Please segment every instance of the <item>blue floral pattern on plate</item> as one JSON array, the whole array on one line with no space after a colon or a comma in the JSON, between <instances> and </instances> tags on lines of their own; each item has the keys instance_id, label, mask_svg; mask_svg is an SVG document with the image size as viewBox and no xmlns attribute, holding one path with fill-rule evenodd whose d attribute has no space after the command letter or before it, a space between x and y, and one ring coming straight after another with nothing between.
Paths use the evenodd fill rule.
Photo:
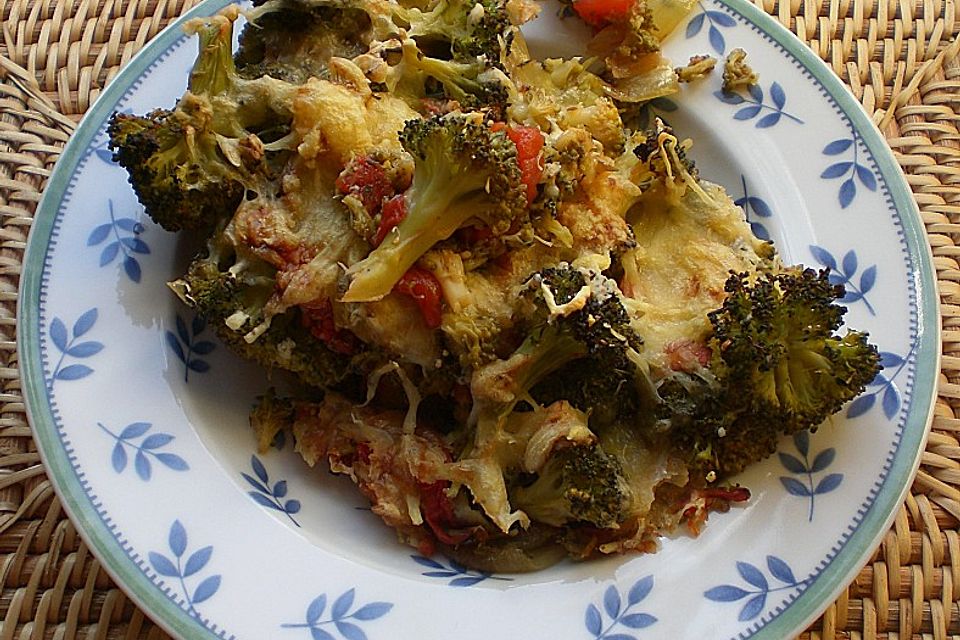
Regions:
<instances>
[{"instance_id":1,"label":"blue floral pattern on plate","mask_svg":"<svg viewBox=\"0 0 960 640\"><path fill-rule=\"evenodd\" d=\"M422 572L421 576L442 579L451 579L447 584L452 587L467 587L475 585L486 580L511 581L513 578L497 576L489 572L471 570L452 560L448 560L449 566L431 558L419 555L409 556L418 564L431 570Z\"/></svg>"},{"instance_id":2,"label":"blue floral pattern on plate","mask_svg":"<svg viewBox=\"0 0 960 640\"><path fill-rule=\"evenodd\" d=\"M789 565L782 559L773 555L767 555L766 560L767 570L780 585L772 586L762 570L750 563L738 561L736 567L740 577L748 584L747 588L731 584L724 584L711 588L704 593L704 597L712 601L722 603L738 602L746 598L748 599L738 614L738 620L742 622L752 620L759 616L765 610L768 595L775 592L796 590L808 583L811 579L798 580Z\"/></svg>"},{"instance_id":3,"label":"blue floral pattern on plate","mask_svg":"<svg viewBox=\"0 0 960 640\"><path fill-rule=\"evenodd\" d=\"M207 325L206 321L201 315L195 315L188 328L187 324L178 313L175 321L176 333L167 330L165 334L166 342L174 354L184 366L184 382L189 382L189 375L191 371L198 373L206 373L210 368L210 364L199 356L209 355L217 347L214 342L199 337L205 332Z\"/></svg>"},{"instance_id":4,"label":"blue floral pattern on plate","mask_svg":"<svg viewBox=\"0 0 960 640\"><path fill-rule=\"evenodd\" d=\"M708 38L711 47L718 55L723 55L726 50L726 41L722 29L730 29L736 27L737 23L735 19L723 11L717 10L707 10L701 1L698 5L700 11L687 24L685 31L685 36L688 40L700 34L704 26L707 26Z\"/></svg>"},{"instance_id":5,"label":"blue floral pattern on plate","mask_svg":"<svg viewBox=\"0 0 960 640\"><path fill-rule=\"evenodd\" d=\"M845 289L845 294L841 300L845 303L863 302L870 315L876 315L876 311L867 298L867 294L875 287L877 276L877 265L871 265L860 272L858 284L853 282L860 268L856 250L851 249L846 252L839 263L832 253L824 247L814 245L810 245L809 249L817 262L829 269L829 278L832 283L843 285Z\"/></svg>"},{"instance_id":6,"label":"blue floral pattern on plate","mask_svg":"<svg viewBox=\"0 0 960 640\"><path fill-rule=\"evenodd\" d=\"M188 578L199 578L199 574L208 564L213 553L213 546L205 546L188 555L184 561L188 545L187 531L179 520L175 520L170 528L167 541L168 547L173 556L173 560L163 553L151 551L148 556L151 565L159 575L175 580L183 597L188 613L196 618L200 616L195 606L208 600L216 594L220 587L222 578L219 574L211 575L198 581L190 580L196 584L192 588L188 586Z\"/></svg>"},{"instance_id":7,"label":"blue floral pattern on plate","mask_svg":"<svg viewBox=\"0 0 960 640\"><path fill-rule=\"evenodd\" d=\"M87 239L87 246L99 246L112 237L111 241L104 245L99 257L99 266L104 267L113 263L118 257L122 256L123 269L128 278L135 283L140 283L142 270L136 255L145 255L150 253L150 247L140 237L144 230L144 225L134 218L126 217L117 218L115 214L113 200L108 198L109 222L102 223L94 227Z\"/></svg>"},{"instance_id":8,"label":"blue floral pattern on plate","mask_svg":"<svg viewBox=\"0 0 960 640\"><path fill-rule=\"evenodd\" d=\"M113 160L113 155L111 151L107 148L106 141L102 145L94 149L93 150L93 154L99 159L103 162L109 164L115 164Z\"/></svg>"},{"instance_id":9,"label":"blue floral pattern on plate","mask_svg":"<svg viewBox=\"0 0 960 640\"><path fill-rule=\"evenodd\" d=\"M343 640L367 640L367 633L355 622L365 622L378 619L390 612L394 605L388 602L373 602L362 606L351 613L355 598L355 589L351 588L339 596L334 602L330 611L330 618L322 620L327 604L327 594L318 595L308 606L303 623L284 623L280 627L294 629L305 628L310 630L313 640L336 640L337 636L326 629L332 626Z\"/></svg>"},{"instance_id":10,"label":"blue floral pattern on plate","mask_svg":"<svg viewBox=\"0 0 960 640\"><path fill-rule=\"evenodd\" d=\"M151 459L174 471L187 471L189 466L183 458L176 454L160 450L174 440L175 436L167 433L157 432L147 435L154 425L147 422L135 422L124 427L119 433L115 433L99 421L97 426L116 441L111 454L111 466L118 475L125 470L129 459L127 448L134 454L134 466L137 476L144 481L150 481L152 474L152 466ZM139 438L144 438L138 443L134 441Z\"/></svg>"},{"instance_id":11,"label":"blue floral pattern on plate","mask_svg":"<svg viewBox=\"0 0 960 640\"><path fill-rule=\"evenodd\" d=\"M642 602L652 591L654 584L654 576L646 576L636 581L627 592L625 607L622 595L615 585L611 585L605 590L602 603L603 611L592 603L586 607L584 623L593 640L636 640L637 636L623 630L642 630L656 623L657 617L643 612L632 612L632 609ZM605 619L604 612L609 620L608 624Z\"/></svg>"},{"instance_id":12,"label":"blue floral pattern on plate","mask_svg":"<svg viewBox=\"0 0 960 640\"><path fill-rule=\"evenodd\" d=\"M766 227L760 220L772 218L773 214L772 210L765 200L751 193L749 189L746 177L741 173L741 181L742 195L734 201L734 204L743 208L749 224L753 233L759 238L766 241L771 239L770 233Z\"/></svg>"},{"instance_id":13,"label":"blue floral pattern on plate","mask_svg":"<svg viewBox=\"0 0 960 640\"><path fill-rule=\"evenodd\" d=\"M288 492L287 481L281 480L271 483L266 467L256 455L251 455L251 468L256 477L250 475L246 473L241 474L244 479L253 489L247 493L255 502L263 507L284 513L295 526L301 526L293 516L301 510L301 501L294 499L285 499Z\"/></svg>"},{"instance_id":14,"label":"blue floral pattern on plate","mask_svg":"<svg viewBox=\"0 0 960 640\"><path fill-rule=\"evenodd\" d=\"M803 125L804 121L795 115L785 110L787 98L785 91L780 83L774 81L769 88L768 102L763 89L759 84L749 86L746 97L740 93L721 90L714 92L714 96L723 103L735 106L744 105L734 113L734 119L740 121L755 120L761 113L768 112L755 122L756 128L770 128L778 124L782 118L786 118L798 124Z\"/></svg>"},{"instance_id":15,"label":"blue floral pattern on plate","mask_svg":"<svg viewBox=\"0 0 960 640\"><path fill-rule=\"evenodd\" d=\"M90 358L98 354L103 350L104 346L101 342L91 340L81 342L77 340L92 330L98 318L98 308L92 308L80 315L74 323L68 336L65 322L56 316L50 323L49 334L51 341L60 354L51 374L48 386L53 386L54 382L59 380L68 381L77 380L88 376L94 371L90 366L83 364L65 364L69 358L80 359Z\"/></svg>"},{"instance_id":16,"label":"blue floral pattern on plate","mask_svg":"<svg viewBox=\"0 0 960 640\"><path fill-rule=\"evenodd\" d=\"M847 408L846 417L851 418L859 417L870 411L876 403L877 397L881 397L881 405L884 416L889 420L894 418L900 409L902 401L901 393L894 382L903 372L913 352L913 347L906 357L890 352L881 351L880 355L882 370L868 386L866 392L851 402ZM888 373L891 369L893 373Z\"/></svg>"},{"instance_id":17,"label":"blue floral pattern on plate","mask_svg":"<svg viewBox=\"0 0 960 640\"><path fill-rule=\"evenodd\" d=\"M810 456L810 435L808 431L802 431L793 436L792 441L801 458L796 457L790 453L778 452L778 457L783 467L792 474L802 476L803 480L787 476L780 476L779 480L790 495L807 498L809 502L808 521L813 522L815 501L816 497L833 491L841 485L844 477L843 473L830 473L814 481L814 476L823 472L833 464L836 456L835 448L829 447L817 452L811 463Z\"/></svg>"},{"instance_id":18,"label":"blue floral pattern on plate","mask_svg":"<svg viewBox=\"0 0 960 640\"><path fill-rule=\"evenodd\" d=\"M870 191L877 191L877 182L872 170L859 162L858 136L854 134L849 138L843 138L832 141L823 148L822 153L827 156L835 157L850 152L849 158L829 165L820 175L821 179L831 180L842 179L838 193L838 198L841 208L845 209L850 206L857 194L857 183Z\"/></svg>"}]
</instances>

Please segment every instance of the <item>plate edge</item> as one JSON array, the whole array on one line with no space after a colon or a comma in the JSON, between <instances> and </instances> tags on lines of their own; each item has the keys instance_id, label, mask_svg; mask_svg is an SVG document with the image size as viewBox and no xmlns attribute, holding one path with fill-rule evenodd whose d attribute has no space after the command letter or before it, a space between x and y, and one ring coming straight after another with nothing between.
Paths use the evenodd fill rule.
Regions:
<instances>
[{"instance_id":1,"label":"plate edge","mask_svg":"<svg viewBox=\"0 0 960 640\"><path fill-rule=\"evenodd\" d=\"M98 131L90 129L90 123L105 117L123 97L137 78L183 35L182 26L189 19L211 15L235 0L204 0L169 24L129 61L105 87L70 137L52 171L35 212L27 240L17 301L17 340L24 404L41 460L57 496L72 522L84 524L74 528L116 584L151 620L175 638L208 638L222 640L227 634L218 634L192 617L164 594L139 568L112 533L82 488L82 484L59 439L43 376L40 348L39 297L45 285L41 277L47 258L48 243L55 234L54 223L62 200L83 157L83 153L96 137ZM65 476L78 482L60 482ZM44 429L33 427L38 423L44 423Z\"/></svg>"},{"instance_id":2,"label":"plate edge","mask_svg":"<svg viewBox=\"0 0 960 640\"><path fill-rule=\"evenodd\" d=\"M746 0L717 0L753 24L791 55L824 89L853 127L877 164L878 170L890 188L890 198L901 223L908 252L919 262L917 271L907 276L913 278L916 293L918 336L917 335L915 394L909 415L905 418L901 441L887 474L868 513L845 544L870 550L854 563L849 557L832 559L830 567L821 571L813 585L796 598L784 612L752 633L743 633L737 637L761 640L778 640L801 632L816 620L837 598L869 559L870 552L878 547L897 515L897 506L903 503L919 468L931 428L938 394L936 380L941 364L940 336L941 326L932 251L927 241L919 209L905 176L885 138L847 86L811 49L781 23ZM896 494L889 494L891 478L900 477L906 471L904 484ZM935 367L932 372L922 365L932 357ZM877 513L878 507L890 511L881 521ZM917 393L929 384L929 395ZM902 452L907 448L914 452L906 459Z\"/></svg>"},{"instance_id":3,"label":"plate edge","mask_svg":"<svg viewBox=\"0 0 960 640\"><path fill-rule=\"evenodd\" d=\"M856 99L820 58L780 23L745 0L719 0L762 30L796 58L824 87L854 125L873 156L884 179L900 188L890 192L898 214L911 213L906 217L901 215L908 246L920 261L917 286L918 324L925 330L918 337L916 390L930 384L930 398L915 396L914 407L927 402L924 428L909 441L920 441L914 458L909 466L898 454L886 478L897 477L904 467L910 467L910 479L916 474L931 426L937 393L934 373L928 382L920 365L932 345L939 345L940 325L931 252L925 238L918 209L908 185L885 140ZM27 242L17 313L18 328L30 328L18 333L17 341L24 383L24 400L29 418L53 424L45 393L36 388L39 351L38 319L33 304L43 287L39 271L25 268L33 262L46 262L46 245L38 247L41 228L45 239L51 238L56 211L49 212L52 200L59 204L68 185L64 167L78 168L83 152L97 134L84 128L84 123L112 108L129 87L128 80L137 78L158 54L174 43L184 20L214 13L232 0L205 0L172 23L133 58L103 91L64 149L37 208ZM96 530L105 525L81 490L64 488L53 474L48 475L70 518L88 525L76 529L120 588L170 634L185 637L181 632L197 633L196 621L160 592L139 570L131 570L127 553L108 531L89 531L91 523ZM753 638L782 638L784 632L803 630L833 602L863 562L843 563L833 572L843 574L844 580L830 580L822 588L820 579L793 602L787 610L753 634ZM902 503L911 485L907 481L893 502L893 509L878 528L875 519L865 518L848 543L876 547L896 516L896 505ZM48 427L44 446L37 448L46 467L75 477L75 472L58 439L48 437L57 430ZM916 429L915 409L905 422L900 452ZM829 588L831 596L804 612L796 610ZM875 510L889 483L885 481L871 511ZM936 373L939 369L941 352L935 347ZM806 616L801 622L789 622L800 615ZM204 627L209 637L220 637ZM41 440L44 435L34 430L34 436ZM50 446L57 460L49 458ZM159 603L160 611L151 606Z\"/></svg>"}]
</instances>

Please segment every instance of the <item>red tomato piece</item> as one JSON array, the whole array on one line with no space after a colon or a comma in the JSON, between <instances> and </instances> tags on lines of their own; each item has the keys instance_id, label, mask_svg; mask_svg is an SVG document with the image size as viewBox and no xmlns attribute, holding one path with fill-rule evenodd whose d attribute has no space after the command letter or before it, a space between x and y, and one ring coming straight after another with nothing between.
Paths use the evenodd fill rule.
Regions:
<instances>
[{"instance_id":1,"label":"red tomato piece","mask_svg":"<svg viewBox=\"0 0 960 640\"><path fill-rule=\"evenodd\" d=\"M432 272L414 265L401 278L394 287L395 292L409 296L416 302L428 327L434 329L440 326L442 313L442 290L439 282Z\"/></svg>"},{"instance_id":2,"label":"red tomato piece","mask_svg":"<svg viewBox=\"0 0 960 640\"><path fill-rule=\"evenodd\" d=\"M337 328L333 316L332 304L328 299L323 302L301 305L301 322L311 333L315 337L322 342L330 349L335 352L347 355L351 355L359 349L360 344L359 340L350 330Z\"/></svg>"},{"instance_id":3,"label":"red tomato piece","mask_svg":"<svg viewBox=\"0 0 960 640\"><path fill-rule=\"evenodd\" d=\"M528 203L533 201L536 196L537 185L541 179L543 170L542 151L545 142L542 133L539 128L532 126L507 127L507 135L515 144L517 148L517 157L521 172L522 179L527 188L527 195Z\"/></svg>"},{"instance_id":4,"label":"red tomato piece","mask_svg":"<svg viewBox=\"0 0 960 640\"><path fill-rule=\"evenodd\" d=\"M575 0L573 7L579 16L587 23L597 27L601 27L609 23L614 23L626 20L636 0Z\"/></svg>"},{"instance_id":5,"label":"red tomato piece","mask_svg":"<svg viewBox=\"0 0 960 640\"><path fill-rule=\"evenodd\" d=\"M712 356L711 348L701 342L686 339L673 341L665 345L664 350L671 370L691 372L708 365Z\"/></svg>"},{"instance_id":6,"label":"red tomato piece","mask_svg":"<svg viewBox=\"0 0 960 640\"><path fill-rule=\"evenodd\" d=\"M401 222L405 219L407 213L403 194L398 194L385 202L382 207L380 222L374 240L374 246L379 246L391 231Z\"/></svg>"},{"instance_id":7,"label":"red tomato piece","mask_svg":"<svg viewBox=\"0 0 960 640\"><path fill-rule=\"evenodd\" d=\"M429 484L420 484L420 509L424 520L439 541L445 544L454 545L462 543L470 536L470 532L464 532L452 534L449 530L455 527L456 522L452 502L446 495L446 490L451 484L447 481L439 481Z\"/></svg>"},{"instance_id":8,"label":"red tomato piece","mask_svg":"<svg viewBox=\"0 0 960 640\"><path fill-rule=\"evenodd\" d=\"M352 194L360 199L368 213L374 215L380 208L383 200L394 193L394 189L382 165L374 160L362 156L352 161L336 180L335 185L341 194Z\"/></svg>"},{"instance_id":9,"label":"red tomato piece","mask_svg":"<svg viewBox=\"0 0 960 640\"><path fill-rule=\"evenodd\" d=\"M700 494L706 498L708 503L712 500L722 500L730 502L743 502L749 500L751 496L749 489L738 486L732 487L710 487L700 490Z\"/></svg>"}]
</instances>

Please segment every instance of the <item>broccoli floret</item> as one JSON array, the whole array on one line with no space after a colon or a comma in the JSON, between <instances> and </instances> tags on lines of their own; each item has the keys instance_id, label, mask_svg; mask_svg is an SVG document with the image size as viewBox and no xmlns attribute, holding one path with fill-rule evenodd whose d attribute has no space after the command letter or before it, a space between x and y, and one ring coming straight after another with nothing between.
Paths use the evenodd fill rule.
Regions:
<instances>
[{"instance_id":1,"label":"broccoli floret","mask_svg":"<svg viewBox=\"0 0 960 640\"><path fill-rule=\"evenodd\" d=\"M601 158L606 158L602 154L602 147L585 129L573 128L564 132L544 146L542 155L544 168L542 179L542 187L531 206L534 211L534 226L538 236L568 248L573 246L574 240L572 232L557 220L562 202L575 198L579 191L580 185L588 176L593 174Z\"/></svg>"},{"instance_id":2,"label":"broccoli floret","mask_svg":"<svg viewBox=\"0 0 960 640\"><path fill-rule=\"evenodd\" d=\"M723 475L735 473L775 452L780 437L816 427L861 392L880 370L877 348L867 342L867 335L853 330L839 335L845 308L835 302L845 294L843 286L830 284L827 271L794 268L771 274L759 274L752 283L745 274L732 274L725 285L727 296L722 307L708 315L713 329L708 343L712 351L708 381L673 378L661 392L673 422L673 436L683 449L694 454L699 467Z\"/></svg>"},{"instance_id":3,"label":"broccoli floret","mask_svg":"<svg viewBox=\"0 0 960 640\"><path fill-rule=\"evenodd\" d=\"M479 113L455 114L408 121L400 135L402 146L413 156L415 165L412 184L404 195L405 217L368 256L348 269L349 286L342 300L349 302L375 301L386 295L409 268L434 244L449 237L468 222L480 222L495 236L504 235L527 216L526 188L521 179L516 147L503 130L495 132Z\"/></svg>"},{"instance_id":4,"label":"broccoli floret","mask_svg":"<svg viewBox=\"0 0 960 640\"><path fill-rule=\"evenodd\" d=\"M426 10L387 0L266 0L248 14L252 24L244 32L237 58L242 74L252 77L269 74L300 83L310 76L323 76L331 56L351 58L364 53L374 41L384 42L406 34L424 54L440 59L473 63L481 57L486 65L500 66L512 37L512 26L504 0L439 0Z\"/></svg>"},{"instance_id":5,"label":"broccoli floret","mask_svg":"<svg viewBox=\"0 0 960 640\"><path fill-rule=\"evenodd\" d=\"M504 0L440 0L427 11L414 8L402 11L399 17L408 24L407 33L416 40L422 50L442 58L451 58L458 61L471 61L483 56L489 64L500 66L503 57L507 55L512 37L512 26Z\"/></svg>"},{"instance_id":6,"label":"broccoli floret","mask_svg":"<svg viewBox=\"0 0 960 640\"><path fill-rule=\"evenodd\" d=\"M626 500L626 486L621 465L617 458L606 453L596 444L559 447L547 461L532 484L518 488L511 493L511 503L525 512L534 520L554 526L561 526L572 523L584 523L600 528L614 528L623 520Z\"/></svg>"},{"instance_id":7,"label":"broccoli floret","mask_svg":"<svg viewBox=\"0 0 960 640\"><path fill-rule=\"evenodd\" d=\"M691 56L687 65L675 69L679 82L684 83L692 82L703 78L710 74L715 68L717 60L711 56L706 55Z\"/></svg>"},{"instance_id":8,"label":"broccoli floret","mask_svg":"<svg viewBox=\"0 0 960 640\"><path fill-rule=\"evenodd\" d=\"M156 110L142 117L118 113L111 118L108 130L113 159L128 171L130 182L146 212L153 220L169 231L204 229L212 227L216 220L236 209L245 191L235 167L229 166L220 155L214 135L187 135L188 128L194 131L186 109L192 101L188 97L177 111Z\"/></svg>"},{"instance_id":9,"label":"broccoli floret","mask_svg":"<svg viewBox=\"0 0 960 640\"><path fill-rule=\"evenodd\" d=\"M355 6L344 2L311 2L303 0L267 0L247 15L250 22L243 30L235 59L239 74L246 78L257 78L266 75L300 85L311 77L325 77L328 72L328 65L332 57L352 58L366 51L372 38L372 18L358 1Z\"/></svg>"},{"instance_id":10,"label":"broccoli floret","mask_svg":"<svg viewBox=\"0 0 960 640\"><path fill-rule=\"evenodd\" d=\"M645 396L646 376L639 354L643 342L632 328L615 283L595 271L584 271L567 264L545 270L530 278L530 299L534 307L527 315L527 337L509 358L495 361L477 370L470 381L474 403L471 419L476 426L478 449L499 438L505 421L521 401L537 406L565 400L579 410L591 413L591 424L634 412ZM597 373L584 375L581 371Z\"/></svg>"},{"instance_id":11,"label":"broccoli floret","mask_svg":"<svg viewBox=\"0 0 960 640\"><path fill-rule=\"evenodd\" d=\"M542 326L531 335L538 335L541 348L553 340L552 333L574 341L586 349L585 357L568 362L554 370L553 374L537 382L529 391L539 404L548 404L563 398L582 411L590 411L592 425L608 424L618 419L631 419L640 411L645 399L651 396L644 365L639 355L643 348L643 340L633 328L619 291L614 282L599 274L591 273L590 278L578 269L563 266L556 269L547 269L533 279L539 280L541 300L552 295L553 300L544 300L549 315L543 316L544 306L538 306ZM564 317L551 317L548 310L554 306L577 308ZM582 305L577 301L586 297Z\"/></svg>"},{"instance_id":12,"label":"broccoli floret","mask_svg":"<svg viewBox=\"0 0 960 640\"><path fill-rule=\"evenodd\" d=\"M193 260L184 276L169 285L181 300L207 319L222 341L240 356L268 368L275 368L293 372L305 383L318 387L329 387L343 381L351 372L352 356L334 352L312 334L308 325L301 320L299 307L271 317L268 323L264 318L264 306L275 289L275 272L268 264L251 259L239 261L221 235L214 236L207 251Z\"/></svg>"},{"instance_id":13,"label":"broccoli floret","mask_svg":"<svg viewBox=\"0 0 960 640\"><path fill-rule=\"evenodd\" d=\"M724 63L723 76L723 84L722 88L724 92L730 92L756 85L759 80L759 76L749 65L746 61L747 54L742 48L736 48L730 52Z\"/></svg>"},{"instance_id":14,"label":"broccoli floret","mask_svg":"<svg viewBox=\"0 0 960 640\"><path fill-rule=\"evenodd\" d=\"M590 154L597 154L602 150L593 148L593 139L585 130L577 128L566 131L544 147L543 155L544 161L544 187L541 198L536 202L552 213L556 213L559 202L575 194L590 169Z\"/></svg>"},{"instance_id":15,"label":"broccoli floret","mask_svg":"<svg viewBox=\"0 0 960 640\"><path fill-rule=\"evenodd\" d=\"M698 179L698 174L694 161L687 155L688 145L678 139L671 127L658 118L651 130L645 133L645 138L633 148L633 152L649 171L652 175L647 179L659 181L669 190L671 183L686 183L686 186L694 186Z\"/></svg>"},{"instance_id":16,"label":"broccoli floret","mask_svg":"<svg viewBox=\"0 0 960 640\"><path fill-rule=\"evenodd\" d=\"M643 0L634 3L626 19L622 21L617 21L603 29L604 37L596 39L606 43L615 44L605 56L606 63L615 77L625 77L627 70L636 71L639 64L643 63L648 55L660 52L660 41L651 11Z\"/></svg>"},{"instance_id":17,"label":"broccoli floret","mask_svg":"<svg viewBox=\"0 0 960 640\"><path fill-rule=\"evenodd\" d=\"M654 21L654 14L646 0L637 0L632 2L613 5L585 2L573 2L573 10L585 21L595 28L596 33L587 46L587 51L605 61L607 76L617 79L640 76L650 71L660 59L660 43L663 37Z\"/></svg>"},{"instance_id":18,"label":"broccoli floret","mask_svg":"<svg viewBox=\"0 0 960 640\"><path fill-rule=\"evenodd\" d=\"M480 62L464 63L453 62L424 57L419 60L419 70L442 85L444 97L457 101L463 110L488 110L492 119L501 120L509 97L508 90L501 74L491 70Z\"/></svg>"},{"instance_id":19,"label":"broccoli floret","mask_svg":"<svg viewBox=\"0 0 960 640\"><path fill-rule=\"evenodd\" d=\"M661 200L672 205L680 205L685 202L694 203L712 203L711 208L725 200L726 195L712 196L710 186L701 182L696 164L688 152L692 145L690 139L679 140L671 127L665 124L660 118L656 118L653 126L648 131L634 134L629 140L628 150L619 161L622 172L644 192L642 198L648 201ZM626 162L630 155L634 156L639 162ZM636 218L628 215L628 220L635 226Z\"/></svg>"},{"instance_id":20,"label":"broccoli floret","mask_svg":"<svg viewBox=\"0 0 960 640\"><path fill-rule=\"evenodd\" d=\"M289 429L295 417L295 407L291 398L277 397L275 388L270 387L264 395L257 398L257 402L250 414L249 420L257 440L257 451L262 454L266 453L273 444L283 437L284 431Z\"/></svg>"},{"instance_id":21,"label":"broccoli floret","mask_svg":"<svg viewBox=\"0 0 960 640\"><path fill-rule=\"evenodd\" d=\"M844 337L837 336L846 309L834 302L846 294L844 288L829 281L827 270L795 269L772 275L761 275L751 284L744 275L733 275L726 283L727 296L722 307L709 315L713 330L711 345L715 354L710 370L729 385L756 390L749 399L766 410L774 410L779 419L790 425L820 423L863 389L879 372L877 348L868 343L866 334L849 330Z\"/></svg>"},{"instance_id":22,"label":"broccoli floret","mask_svg":"<svg viewBox=\"0 0 960 640\"><path fill-rule=\"evenodd\" d=\"M232 24L237 15L235 9L202 21L191 21L187 26L199 35L200 53L191 73L187 92L173 110L157 110L145 116L115 114L109 123L108 132L115 160L128 171L131 184L149 216L167 230L210 230L221 220L233 214L246 190L258 190L273 174L273 166L281 161L281 152L266 151L264 142L288 126L289 119L273 111L263 99L233 100L231 94L242 90L232 58Z\"/></svg>"},{"instance_id":23,"label":"broccoli floret","mask_svg":"<svg viewBox=\"0 0 960 640\"><path fill-rule=\"evenodd\" d=\"M416 42L410 38L401 42L401 57L399 62L389 68L384 82L390 94L402 98L415 108L421 109L424 99L440 99L455 100L462 110L487 110L494 120L502 120L509 97L507 82L502 72L493 68L483 60L475 58L469 61L444 60L423 55Z\"/></svg>"},{"instance_id":24,"label":"broccoli floret","mask_svg":"<svg viewBox=\"0 0 960 640\"><path fill-rule=\"evenodd\" d=\"M534 416L546 412L529 394L535 385L571 362L585 358L590 354L592 345L584 341L593 329L586 313L580 313L592 291L578 270L566 265L557 269L555 274L542 274L530 284L538 288L532 296L534 307L530 314L533 325L521 345L506 359L493 361L475 370L470 380L472 404L468 425L472 430L472 440L466 443L459 457L460 461L474 459L492 460L499 467L504 488L508 483L513 472L508 461L503 460L504 452L509 450L516 439L511 423L529 414L515 411L520 404L536 409ZM543 284L543 275L547 276L548 284ZM603 327L601 321L593 324Z\"/></svg>"}]
</instances>

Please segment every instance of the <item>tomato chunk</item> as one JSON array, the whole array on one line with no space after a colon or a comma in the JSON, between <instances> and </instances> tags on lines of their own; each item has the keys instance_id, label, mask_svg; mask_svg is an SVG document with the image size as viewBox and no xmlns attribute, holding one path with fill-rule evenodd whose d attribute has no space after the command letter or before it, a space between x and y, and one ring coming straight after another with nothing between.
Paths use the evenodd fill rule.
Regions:
<instances>
[{"instance_id":1,"label":"tomato chunk","mask_svg":"<svg viewBox=\"0 0 960 640\"><path fill-rule=\"evenodd\" d=\"M695 372L699 367L705 367L709 364L712 354L710 347L700 342L685 339L669 342L664 348L664 352L667 357L668 365L673 371Z\"/></svg>"},{"instance_id":2,"label":"tomato chunk","mask_svg":"<svg viewBox=\"0 0 960 640\"><path fill-rule=\"evenodd\" d=\"M451 484L447 481L438 481L430 484L420 484L420 507L423 518L438 540L444 544L453 545L460 544L470 537L470 531L455 533L451 531L456 525L456 521L451 500L446 495L446 490Z\"/></svg>"},{"instance_id":3,"label":"tomato chunk","mask_svg":"<svg viewBox=\"0 0 960 640\"><path fill-rule=\"evenodd\" d=\"M517 158L521 174L521 178L527 189L527 196L528 204L533 201L536 196L537 185L542 177L543 169L542 149L545 143L543 135L539 128L534 126L523 126L507 127L503 122L497 122L492 125L493 132L505 130L508 137L513 141L517 148Z\"/></svg>"},{"instance_id":4,"label":"tomato chunk","mask_svg":"<svg viewBox=\"0 0 960 640\"><path fill-rule=\"evenodd\" d=\"M587 23L597 27L601 27L609 23L621 22L626 20L636 0L575 0L573 7L579 16Z\"/></svg>"},{"instance_id":5,"label":"tomato chunk","mask_svg":"<svg viewBox=\"0 0 960 640\"><path fill-rule=\"evenodd\" d=\"M337 327L334 320L332 305L329 300L315 303L301 305L301 322L311 333L315 337L322 342L332 351L350 356L360 349L360 341L351 331Z\"/></svg>"},{"instance_id":6,"label":"tomato chunk","mask_svg":"<svg viewBox=\"0 0 960 640\"><path fill-rule=\"evenodd\" d=\"M373 215L380 209L382 201L394 193L394 188L381 164L370 158L361 157L352 161L336 180L335 185L341 194L352 194L359 198L367 212Z\"/></svg>"},{"instance_id":7,"label":"tomato chunk","mask_svg":"<svg viewBox=\"0 0 960 640\"><path fill-rule=\"evenodd\" d=\"M379 246L391 231L404 220L407 214L405 199L403 194L398 194L385 202L382 207L380 221L374 239L374 246Z\"/></svg>"},{"instance_id":8,"label":"tomato chunk","mask_svg":"<svg viewBox=\"0 0 960 640\"><path fill-rule=\"evenodd\" d=\"M536 196L538 184L542 176L543 168L542 150L544 146L544 137L539 128L530 126L519 126L507 128L507 135L516 144L518 152L518 162L520 167L522 179L526 186L528 203L532 202Z\"/></svg>"},{"instance_id":9,"label":"tomato chunk","mask_svg":"<svg viewBox=\"0 0 960 640\"><path fill-rule=\"evenodd\" d=\"M409 269L394 286L394 292L409 296L416 302L428 327L434 329L440 326L442 314L442 290L439 282L431 271L415 266Z\"/></svg>"}]
</instances>

